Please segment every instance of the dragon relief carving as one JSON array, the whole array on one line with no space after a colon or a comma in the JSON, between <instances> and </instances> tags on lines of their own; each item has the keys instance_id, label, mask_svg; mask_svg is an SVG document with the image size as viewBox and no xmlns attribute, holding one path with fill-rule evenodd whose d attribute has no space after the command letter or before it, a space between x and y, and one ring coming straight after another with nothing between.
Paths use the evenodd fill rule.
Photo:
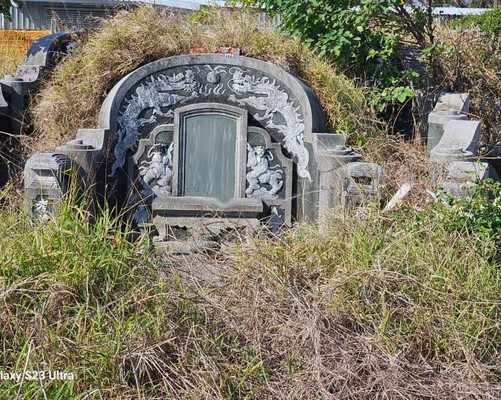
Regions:
<instances>
[{"instance_id":1,"label":"dragon relief carving","mask_svg":"<svg viewBox=\"0 0 501 400\"><path fill-rule=\"evenodd\" d=\"M114 150L115 160L112 166L110 176L114 175L117 169L124 165L127 152L135 147L140 137L140 128L146 124L150 124L156 122L157 116L172 117L173 113L172 108L165 112L161 109L169 108L184 103L198 97L196 89L200 88L200 84L195 78L193 70L189 69L184 72L170 76L162 74L145 81L144 83L137 87L131 98L126 100L126 109L116 118L119 126L118 135L118 140ZM143 118L144 110L153 109L152 114L149 118ZM185 94L173 93L170 92L180 92Z\"/></svg>"},{"instance_id":2,"label":"dragon relief carving","mask_svg":"<svg viewBox=\"0 0 501 400\"><path fill-rule=\"evenodd\" d=\"M270 162L274 159L273 155L269 149L265 150L264 146L257 146L253 147L247 142L247 148L248 152L247 157L247 166L250 170L246 175L248 186L246 193L247 197L265 200L273 200L278 198L277 194L283 186L283 171L279 169L279 165L275 165L274 167L270 167ZM271 186L271 189L267 189L264 184Z\"/></svg>"},{"instance_id":3,"label":"dragon relief carving","mask_svg":"<svg viewBox=\"0 0 501 400\"><path fill-rule=\"evenodd\" d=\"M266 127L275 129L284 135L284 147L291 153L297 157L297 163L298 175L311 181L311 176L308 170L309 154L304 145L304 139L303 134L305 126L298 112L298 108L294 107L294 102L289 99L289 95L276 82L276 80L271 81L268 77L257 78L249 74L245 74L241 69L235 67L230 69L232 73L232 77L228 83L230 89L235 93L239 95L247 95L248 97L237 98L233 93L228 99L241 105L251 106L263 113L255 113L253 117L260 121L266 121ZM282 115L286 124L277 124L273 122L273 118L277 113Z\"/></svg>"},{"instance_id":4,"label":"dragon relief carving","mask_svg":"<svg viewBox=\"0 0 501 400\"><path fill-rule=\"evenodd\" d=\"M311 177L308 170L309 154L304 145L304 124L298 111L299 107L294 107L294 102L275 80L271 80L267 77L256 78L247 71L234 67L204 65L203 69L207 71L205 84L197 80L194 71L201 77L201 70L196 67L172 75L160 74L147 79L135 89L134 93L125 102L127 107L117 116L118 130L118 140L114 150L115 160L112 166L110 176L114 175L117 169L124 165L127 152L135 148L140 138L142 126L155 123L158 116L169 118L173 116L173 109L195 99L206 98L210 95L225 96L227 100L243 106L251 106L259 111L253 116L259 121L264 121L267 128L275 129L283 135L283 145L291 154L297 157L298 175L311 181ZM279 113L285 123L278 123L274 122L275 117ZM228 75L229 80L225 82L221 81L223 75ZM151 110L148 118L144 116L146 110Z\"/></svg>"}]
</instances>

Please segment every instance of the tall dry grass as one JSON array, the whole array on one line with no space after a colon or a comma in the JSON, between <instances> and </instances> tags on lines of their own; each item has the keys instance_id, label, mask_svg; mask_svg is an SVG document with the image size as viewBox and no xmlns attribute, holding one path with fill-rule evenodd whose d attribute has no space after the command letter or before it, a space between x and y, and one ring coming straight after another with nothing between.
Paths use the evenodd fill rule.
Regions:
<instances>
[{"instance_id":1,"label":"tall dry grass","mask_svg":"<svg viewBox=\"0 0 501 400\"><path fill-rule=\"evenodd\" d=\"M14 74L16 71L16 67L24 62L26 55L28 49L35 40L43 36L50 34L50 31L40 30L0 30L0 78L7 74Z\"/></svg>"},{"instance_id":2,"label":"tall dry grass","mask_svg":"<svg viewBox=\"0 0 501 400\"><path fill-rule=\"evenodd\" d=\"M499 295L501 288L500 254L495 242L460 229L447 229L445 214L429 208L421 213L403 209L389 216L367 209L364 218L334 216L327 230L319 232L312 226L302 225L273 237L262 236L251 245L227 246L221 252L181 256L149 251L146 237L135 243L127 242L127 232L106 209L90 223L86 209L69 199L61 204L61 213L40 224L30 224L19 208L19 200L0 191L0 338L2 371L17 373L28 371L60 371L74 374L74 380L5 380L0 382L0 398L119 399L272 399L401 400L499 399L501 392L501 305ZM209 277L199 272L209 268L217 273Z\"/></svg>"}]
</instances>

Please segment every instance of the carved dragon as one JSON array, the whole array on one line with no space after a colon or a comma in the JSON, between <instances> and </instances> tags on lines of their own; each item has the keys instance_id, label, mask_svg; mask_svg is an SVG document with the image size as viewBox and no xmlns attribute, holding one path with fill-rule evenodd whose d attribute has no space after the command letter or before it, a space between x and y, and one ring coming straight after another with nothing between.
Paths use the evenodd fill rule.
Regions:
<instances>
[{"instance_id":1,"label":"carved dragon","mask_svg":"<svg viewBox=\"0 0 501 400\"><path fill-rule=\"evenodd\" d=\"M192 70L188 69L184 73L180 73L170 76L161 74L156 77L152 77L136 88L135 92L130 98L126 100L126 109L118 116L117 121L119 126L118 135L118 140L114 150L115 160L112 166L110 176L114 175L117 169L124 165L127 152L135 147L140 137L140 130L142 126L156 122L157 116L172 117L173 113L172 108L163 113L162 109L170 108L176 105L182 104L199 96L195 90L201 85L198 81L194 79L194 74ZM149 118L143 118L144 110L153 109L152 114ZM187 95L172 93L171 92L175 92L186 92Z\"/></svg>"},{"instance_id":2,"label":"carved dragon","mask_svg":"<svg viewBox=\"0 0 501 400\"><path fill-rule=\"evenodd\" d=\"M273 128L277 130L284 135L284 147L290 152L297 157L297 161L298 175L311 181L311 176L307 169L309 161L309 154L307 150L304 146L304 140L303 136L304 128L304 124L293 101L289 99L289 95L277 84L276 80L271 81L268 77L257 78L246 73L237 67L229 69L232 73L232 77L228 83L231 90L239 95L246 95L249 97L237 98L233 93L228 99L239 104L250 106L262 112L254 114L254 118L260 121L266 121L266 127ZM281 114L286 124L277 124L272 121L276 114Z\"/></svg>"},{"instance_id":3,"label":"carved dragon","mask_svg":"<svg viewBox=\"0 0 501 400\"><path fill-rule=\"evenodd\" d=\"M141 129L144 125L156 122L157 116L172 117L174 108L197 98L206 97L212 94L219 96L227 96L227 100L241 105L254 107L258 112L253 116L259 121L263 121L267 127L275 129L283 135L283 145L289 152L297 158L298 175L311 181L311 176L308 170L309 154L304 145L304 124L298 109L277 81L266 77L257 78L246 71L236 67L216 66L205 65L204 69L208 69L207 77L207 83L203 85L196 79L192 68L172 75L159 74L146 80L136 88L134 93L126 101L126 109L117 116L118 127L118 140L114 150L115 160L112 166L110 176L114 175L117 169L124 165L127 152L135 148L140 138ZM221 74L227 74L232 77L224 84L232 93L228 97L221 81ZM275 115L281 115L282 124L276 122ZM148 118L144 118L145 110L152 110Z\"/></svg>"}]
</instances>

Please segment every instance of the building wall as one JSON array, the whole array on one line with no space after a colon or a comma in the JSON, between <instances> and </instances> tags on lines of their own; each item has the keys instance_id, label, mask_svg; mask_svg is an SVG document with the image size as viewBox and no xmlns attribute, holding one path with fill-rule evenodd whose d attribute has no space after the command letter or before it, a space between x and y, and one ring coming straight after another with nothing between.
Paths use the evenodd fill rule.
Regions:
<instances>
[{"instance_id":1,"label":"building wall","mask_svg":"<svg viewBox=\"0 0 501 400\"><path fill-rule=\"evenodd\" d=\"M95 24L96 18L102 18L115 13L119 8L119 6L112 4L108 7L100 5L70 3L28 2L19 7L11 7L12 21L8 21L4 16L0 16L0 29L47 30L56 31L74 29L81 29L89 26Z\"/></svg>"},{"instance_id":2,"label":"building wall","mask_svg":"<svg viewBox=\"0 0 501 400\"><path fill-rule=\"evenodd\" d=\"M13 29L36 30L49 29L45 26L44 15L44 8L48 3L30 3L28 4L24 4L20 7L11 7L12 21L8 21L3 15L0 15L0 29Z\"/></svg>"},{"instance_id":3,"label":"building wall","mask_svg":"<svg viewBox=\"0 0 501 400\"><path fill-rule=\"evenodd\" d=\"M217 4L211 0L76 0L50 1L38 0L24 1L18 0L19 6L15 6L11 7L12 21L8 21L3 15L0 15L0 29L47 30L57 31L81 29L93 24L93 18L102 18L116 13L119 9L135 5L139 2L147 3L157 7L170 7L176 10L186 12L191 12L197 9L204 4Z\"/></svg>"}]
</instances>

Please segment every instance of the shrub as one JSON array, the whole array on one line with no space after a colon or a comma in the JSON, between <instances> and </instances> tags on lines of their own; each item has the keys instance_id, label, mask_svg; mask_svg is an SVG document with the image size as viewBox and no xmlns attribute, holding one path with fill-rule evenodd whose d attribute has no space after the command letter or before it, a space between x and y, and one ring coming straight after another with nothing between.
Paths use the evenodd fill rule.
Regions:
<instances>
[{"instance_id":1,"label":"shrub","mask_svg":"<svg viewBox=\"0 0 501 400\"><path fill-rule=\"evenodd\" d=\"M463 16L458 19L453 21L452 26L456 28L468 29L475 28L479 28L483 32L489 35L493 36L497 38L501 38L501 6L485 12L479 15L471 15Z\"/></svg>"},{"instance_id":2,"label":"shrub","mask_svg":"<svg viewBox=\"0 0 501 400\"><path fill-rule=\"evenodd\" d=\"M455 198L448 196L443 196L445 200L450 207L443 209L446 226L450 229L458 231L463 230L471 234L474 234L486 240L493 240L498 243L501 239L501 182L490 179L485 180L477 180L473 186L467 190L468 194L462 198Z\"/></svg>"}]
</instances>

